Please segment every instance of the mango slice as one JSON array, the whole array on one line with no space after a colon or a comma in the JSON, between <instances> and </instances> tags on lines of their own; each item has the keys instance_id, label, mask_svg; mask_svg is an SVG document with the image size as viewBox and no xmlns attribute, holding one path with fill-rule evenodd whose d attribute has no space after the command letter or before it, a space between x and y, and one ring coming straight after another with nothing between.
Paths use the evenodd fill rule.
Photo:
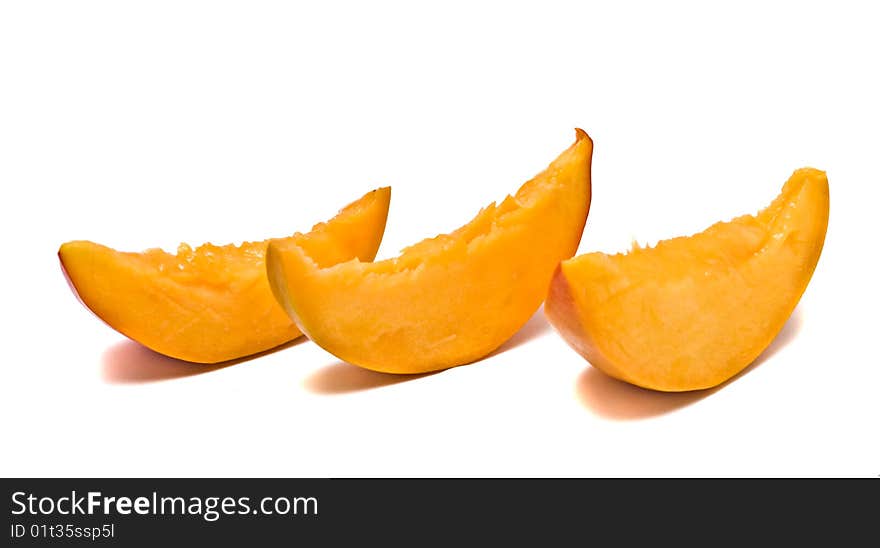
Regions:
<instances>
[{"instance_id":1,"label":"mango slice","mask_svg":"<svg viewBox=\"0 0 880 548\"><path fill-rule=\"evenodd\" d=\"M613 377L642 387L663 391L687 391L715 387L749 366L775 338L795 308L811 278L822 251L829 217L829 190L825 172L809 168L796 170L772 204L754 216L748 215L714 225L699 234L662 241L652 248L635 248L625 254L590 253L562 262L554 275L545 307L545 314L564 339L593 365Z\"/></svg>"},{"instance_id":2,"label":"mango slice","mask_svg":"<svg viewBox=\"0 0 880 548\"><path fill-rule=\"evenodd\" d=\"M267 270L270 284L279 302L311 340L344 361L372 370L391 373L423 373L469 363L484 357L511 337L539 307L548 289L552 273L559 261L572 256L577 250L588 213L591 195L590 176L592 142L584 131L578 129L576 141L542 172L500 203L493 203L479 212L471 222L453 232L422 241L404 250L399 257L369 264L356 260L334 265L311 251L301 237L270 243L267 255Z\"/></svg>"},{"instance_id":3,"label":"mango slice","mask_svg":"<svg viewBox=\"0 0 880 548\"><path fill-rule=\"evenodd\" d=\"M191 362L215 363L252 355L275 347L299 337L301 333L274 298L265 275L265 255L269 241L246 242L239 246L206 244L193 249L182 243L175 256L157 248L141 253L121 252L90 241L73 241L61 245L59 255L62 267L73 289L84 305L115 330L159 353ZM374 258L383 236L390 200L390 188L385 187L370 192L343 209L330 221L315 225L309 233L291 236L326 265L355 258L366 262Z\"/></svg>"}]
</instances>

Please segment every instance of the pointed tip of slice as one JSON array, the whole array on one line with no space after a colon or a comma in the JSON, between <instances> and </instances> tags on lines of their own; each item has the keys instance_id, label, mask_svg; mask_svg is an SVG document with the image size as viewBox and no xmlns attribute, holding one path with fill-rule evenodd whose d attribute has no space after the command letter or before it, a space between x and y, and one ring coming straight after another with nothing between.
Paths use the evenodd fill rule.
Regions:
<instances>
[{"instance_id":1,"label":"pointed tip of slice","mask_svg":"<svg viewBox=\"0 0 880 548\"><path fill-rule=\"evenodd\" d=\"M383 204L386 209L387 209L390 203L391 193L391 186L382 186L374 189L368 192L361 198L352 203L355 204L370 198L378 201Z\"/></svg>"},{"instance_id":2,"label":"pointed tip of slice","mask_svg":"<svg viewBox=\"0 0 880 548\"><path fill-rule=\"evenodd\" d=\"M593 141L586 131L580 128L576 127L575 129L576 133L576 141L586 140L590 142L592 144Z\"/></svg>"},{"instance_id":3,"label":"pointed tip of slice","mask_svg":"<svg viewBox=\"0 0 880 548\"><path fill-rule=\"evenodd\" d=\"M88 306L83 300L79 293L68 269L66 262L70 260L70 254L72 249L74 249L73 242L69 242L62 245L59 249L58 253L59 263L62 273L69 288L80 303L88 308Z\"/></svg>"},{"instance_id":4,"label":"pointed tip of slice","mask_svg":"<svg viewBox=\"0 0 880 548\"><path fill-rule=\"evenodd\" d=\"M379 187L367 193L364 197L372 196L376 199L382 202L386 203L390 203L391 191L391 186L382 186L384 187Z\"/></svg>"},{"instance_id":5,"label":"pointed tip of slice","mask_svg":"<svg viewBox=\"0 0 880 548\"><path fill-rule=\"evenodd\" d=\"M86 240L72 240L64 243L59 247L58 254L60 258L69 257L79 252L91 249L99 245L93 242Z\"/></svg>"}]
</instances>

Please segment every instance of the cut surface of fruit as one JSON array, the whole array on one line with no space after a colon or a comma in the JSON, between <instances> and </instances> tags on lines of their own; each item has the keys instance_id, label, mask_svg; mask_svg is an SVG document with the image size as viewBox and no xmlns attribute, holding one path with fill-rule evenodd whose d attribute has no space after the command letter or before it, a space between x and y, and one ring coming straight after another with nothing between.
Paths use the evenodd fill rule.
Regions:
<instances>
[{"instance_id":1,"label":"cut surface of fruit","mask_svg":"<svg viewBox=\"0 0 880 548\"><path fill-rule=\"evenodd\" d=\"M655 247L635 248L624 254L588 253L563 262L555 273L544 309L546 316L562 337L594 366L613 377L646 388L664 391L685 391L715 387L750 365L777 335L793 311L811 279L822 250L829 217L829 189L825 173L808 167L795 171L772 204L754 216L748 215L713 225L702 233L659 242Z\"/></svg>"},{"instance_id":2,"label":"cut surface of fruit","mask_svg":"<svg viewBox=\"0 0 880 548\"><path fill-rule=\"evenodd\" d=\"M523 185L516 194L482 209L471 222L453 232L424 240L404 250L399 257L369 264L355 260L333 265L314 255L298 238L270 243L267 255L268 278L277 298L309 339L343 360L368 369L393 373L421 373L466 364L484 357L512 336L541 305L556 264L576 253L589 210L592 142L584 131L578 129L577 140L544 171Z\"/></svg>"},{"instance_id":3,"label":"cut surface of fruit","mask_svg":"<svg viewBox=\"0 0 880 548\"><path fill-rule=\"evenodd\" d=\"M111 327L130 338L159 353L191 362L216 363L247 356L274 348L302 334L274 298L265 275L265 253L270 240L223 246L207 244L195 248L182 243L176 255L155 248L141 253L122 252L88 241L71 241L62 245L59 252L62 268L72 288L84 305ZM386 187L372 191L343 209L329 222L316 224L309 233L291 235L324 263L331 264L356 258L366 261L373 260L383 236L390 198L390 189Z\"/></svg>"}]
</instances>

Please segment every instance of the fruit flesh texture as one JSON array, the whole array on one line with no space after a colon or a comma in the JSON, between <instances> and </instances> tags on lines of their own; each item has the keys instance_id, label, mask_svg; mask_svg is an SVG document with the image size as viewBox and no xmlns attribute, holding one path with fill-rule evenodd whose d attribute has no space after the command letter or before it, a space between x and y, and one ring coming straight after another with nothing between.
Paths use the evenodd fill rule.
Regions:
<instances>
[{"instance_id":1,"label":"fruit flesh texture","mask_svg":"<svg viewBox=\"0 0 880 548\"><path fill-rule=\"evenodd\" d=\"M826 173L810 168L796 170L772 204L754 216L741 216L727 223L718 223L699 234L662 241L652 248L636 248L625 254L590 253L563 262L555 274L545 306L545 315L569 344L595 366L611 376L642 387L664 391L684 391L715 387L748 366L773 340L792 313L811 278L823 246L829 216L829 194Z\"/></svg>"},{"instance_id":2,"label":"fruit flesh texture","mask_svg":"<svg viewBox=\"0 0 880 548\"><path fill-rule=\"evenodd\" d=\"M88 241L72 241L62 245L59 254L63 270L76 294L84 304L111 327L159 353L196 363L216 363L247 356L273 348L301 336L300 331L275 301L265 276L265 255L269 240L257 242L246 242L239 246L206 244L193 249L182 243L175 256L157 248L140 253L122 252ZM390 197L390 188L373 190L342 210L329 222L316 224L309 233L296 236L311 252L329 264L357 257L367 262L375 256L383 235Z\"/></svg>"},{"instance_id":3,"label":"fruit flesh texture","mask_svg":"<svg viewBox=\"0 0 880 548\"><path fill-rule=\"evenodd\" d=\"M371 263L352 261L330 266L311 254L297 239L270 244L267 259L269 279L277 298L309 338L344 361L369 369L392 373L422 373L469 363L487 355L514 334L541 305L556 264L576 253L589 209L592 141L579 129L577 141L545 170L499 204L494 203L483 209L471 222L453 232L428 239L407 248L397 258Z\"/></svg>"}]
</instances>

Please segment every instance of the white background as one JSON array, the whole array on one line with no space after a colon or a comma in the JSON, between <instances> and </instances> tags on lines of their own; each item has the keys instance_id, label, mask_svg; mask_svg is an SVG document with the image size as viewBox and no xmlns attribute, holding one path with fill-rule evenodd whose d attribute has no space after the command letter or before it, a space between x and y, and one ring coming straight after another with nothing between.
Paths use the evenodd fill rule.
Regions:
<instances>
[{"instance_id":1,"label":"white background","mask_svg":"<svg viewBox=\"0 0 880 548\"><path fill-rule=\"evenodd\" d=\"M5 476L877 476L880 472L876 260L880 107L878 17L865 2L632 3L628 2L347 2L4 2L0 7L0 223L7 243L2 262L1 474ZM487 204L514 191L571 143L578 125L595 139L592 209L579 251L623 251L635 237L641 244L701 230L711 223L766 206L795 168L808 165L827 170L831 187L831 217L826 246L811 283L788 325L755 367L716 390L690 394L656 394L608 379L566 346L539 314L497 354L476 364L414 379L373 374L343 363L309 342L223 368L198 367L152 354L108 328L77 302L61 275L55 252L63 241L86 238L124 250L261 239L305 230L373 187L392 185L392 204L380 258L392 257L407 244L456 228Z\"/></svg>"}]
</instances>

